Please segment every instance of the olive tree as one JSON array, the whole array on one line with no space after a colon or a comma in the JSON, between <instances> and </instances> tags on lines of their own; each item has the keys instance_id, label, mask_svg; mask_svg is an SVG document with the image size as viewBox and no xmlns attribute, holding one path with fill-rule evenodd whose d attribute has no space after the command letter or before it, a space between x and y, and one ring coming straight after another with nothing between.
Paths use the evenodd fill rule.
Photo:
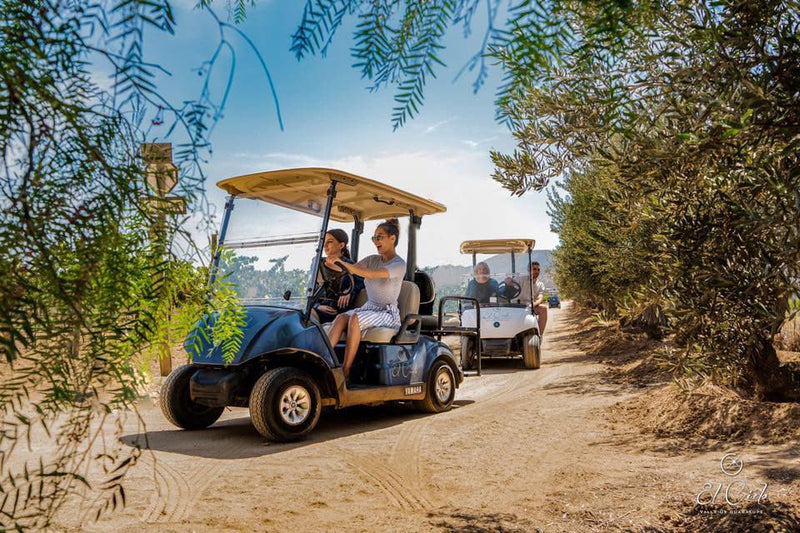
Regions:
<instances>
[{"instance_id":1,"label":"olive tree","mask_svg":"<svg viewBox=\"0 0 800 533\"><path fill-rule=\"evenodd\" d=\"M600 276L619 274L619 255L627 253L627 242L645 226L648 235L633 247L645 277L631 289L639 303L656 301L663 305L681 351L669 360L676 370L751 385L762 398L778 400L800 400L800 389L795 372L779 362L771 341L787 317L787 300L800 289L800 173L798 169L800 62L800 44L796 38L800 17L796 1L706 2L684 0L664 3L652 11L625 48L604 56L600 50L581 50L572 55L539 87L528 91L522 105L510 110L519 147L513 154L492 154L498 167L495 178L515 192L539 186L562 171L567 173L567 197L551 204L559 214L561 234L568 237L558 254L560 266ZM594 255L590 267L580 267L586 252L581 241L569 237L584 230L598 209L610 211L599 219L614 229L615 212L627 212L628 223L616 224L618 234L604 243L600 234L589 237ZM588 184L574 175L610 177ZM599 283L593 297L607 297ZM583 202L588 194L603 201Z\"/></svg>"}]
</instances>

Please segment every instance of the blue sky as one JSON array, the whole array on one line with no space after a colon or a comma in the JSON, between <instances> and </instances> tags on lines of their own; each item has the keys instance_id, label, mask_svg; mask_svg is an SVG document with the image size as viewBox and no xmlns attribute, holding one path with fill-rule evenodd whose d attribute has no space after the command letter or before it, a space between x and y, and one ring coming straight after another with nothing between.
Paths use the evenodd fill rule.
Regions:
<instances>
[{"instance_id":1,"label":"blue sky","mask_svg":"<svg viewBox=\"0 0 800 533\"><path fill-rule=\"evenodd\" d=\"M209 200L221 210L224 194L213 185L217 180L241 174L287 167L314 166L334 167L382 181L445 204L449 212L425 219L420 237L420 265L469 264L469 258L458 255L458 243L469 238L534 237L539 249L552 249L557 243L557 236L549 231L545 193L530 192L519 198L513 197L490 178L492 167L488 149L511 150L515 147L509 130L494 121L494 97L501 73L494 68L485 86L475 95L472 90L473 73L466 73L454 83L457 71L478 49L484 22L476 17L471 38L465 40L461 28L452 28L441 56L448 67L437 70L438 78L429 80L421 113L399 130L391 131L392 88L369 93L369 80L362 80L350 57L352 22L341 27L325 58L313 56L298 62L289 50L291 36L300 20L304 1L260 1L250 10L247 20L238 27L252 39L270 69L280 103L285 129L281 132L267 81L255 56L244 40L232 33L227 34L237 54L232 91L222 120L213 132L214 154L207 167ZM176 36L147 41L146 55L173 73L160 84L165 93L176 99L199 94L201 78L191 70L210 57L219 40L218 26L208 14L192 9L195 0L173 1L177 26ZM213 79L216 95L221 92L230 64L228 56L220 61ZM226 2L218 0L214 6L221 18L227 18Z\"/></svg>"}]
</instances>

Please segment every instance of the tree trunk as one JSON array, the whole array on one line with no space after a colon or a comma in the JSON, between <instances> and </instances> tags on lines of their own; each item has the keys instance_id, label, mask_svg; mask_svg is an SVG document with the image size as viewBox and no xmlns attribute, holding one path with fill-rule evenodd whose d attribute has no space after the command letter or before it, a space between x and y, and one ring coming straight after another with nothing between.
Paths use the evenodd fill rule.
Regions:
<instances>
[{"instance_id":1,"label":"tree trunk","mask_svg":"<svg viewBox=\"0 0 800 533\"><path fill-rule=\"evenodd\" d=\"M778 358L776 351L770 340L765 339L751 356L751 368L756 387L756 393L760 399L775 402L800 402L800 371L791 364L782 364Z\"/></svg>"}]
</instances>

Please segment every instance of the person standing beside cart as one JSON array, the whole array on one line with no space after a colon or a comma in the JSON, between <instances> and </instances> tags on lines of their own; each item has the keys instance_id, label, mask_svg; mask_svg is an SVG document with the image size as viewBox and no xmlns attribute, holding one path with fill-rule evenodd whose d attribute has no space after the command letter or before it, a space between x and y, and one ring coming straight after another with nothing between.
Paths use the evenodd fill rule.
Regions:
<instances>
[{"instance_id":1,"label":"person standing beside cart","mask_svg":"<svg viewBox=\"0 0 800 533\"><path fill-rule=\"evenodd\" d=\"M329 333L331 345L335 346L345 332L347 333L343 374L347 380L364 331L369 328L376 327L400 328L401 323L398 305L398 300L406 270L406 262L395 253L399 238L399 221L394 218L381 223L376 229L372 238L379 254L367 256L355 264L346 266L353 275L363 277L368 299L362 307L347 311L336 317ZM336 261L326 257L325 264L332 265Z\"/></svg>"}]
</instances>

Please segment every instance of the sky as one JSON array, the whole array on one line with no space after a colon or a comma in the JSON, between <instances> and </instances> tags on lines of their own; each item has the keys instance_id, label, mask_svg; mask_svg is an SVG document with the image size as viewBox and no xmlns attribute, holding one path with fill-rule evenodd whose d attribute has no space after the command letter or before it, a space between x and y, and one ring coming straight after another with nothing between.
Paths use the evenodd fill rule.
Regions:
<instances>
[{"instance_id":1,"label":"sky","mask_svg":"<svg viewBox=\"0 0 800 533\"><path fill-rule=\"evenodd\" d=\"M424 219L419 238L419 265L470 264L470 257L460 255L457 248L463 239L521 237L537 239L536 249L551 249L558 244L558 236L551 232L545 193L532 191L516 198L491 179L490 149L510 152L515 146L509 129L495 121L494 97L501 73L497 68L491 70L488 81L476 95L471 88L475 73L466 73L454 81L458 71L478 49L485 21L476 16L471 37L464 38L462 27L450 28L441 57L447 66L437 70L437 79L429 79L421 112L397 131L392 130L393 87L370 93L368 80L362 80L350 54L354 19L347 21L339 30L325 57L313 56L297 61L290 51L291 36L300 21L304 1L259 0L239 27L252 41L268 67L276 90L285 129L281 131L267 80L257 58L246 41L228 29L225 34L236 54L232 89L222 118L212 134L213 154L206 168L208 199L221 214L225 194L214 185L218 180L243 174L289 167L320 166L336 168L374 179L447 205L448 212ZM221 35L211 15L194 9L195 0L174 0L173 5L177 25L175 37L157 36L147 42L146 56L172 73L160 81L160 89L174 100L199 95L202 78L195 69L212 56ZM232 64L230 54L224 51L212 75L212 95L220 96ZM217 0L213 7L222 19L228 18L225 0ZM292 233L295 228L288 227L272 233ZM368 240L361 252L362 258L369 250Z\"/></svg>"}]
</instances>

